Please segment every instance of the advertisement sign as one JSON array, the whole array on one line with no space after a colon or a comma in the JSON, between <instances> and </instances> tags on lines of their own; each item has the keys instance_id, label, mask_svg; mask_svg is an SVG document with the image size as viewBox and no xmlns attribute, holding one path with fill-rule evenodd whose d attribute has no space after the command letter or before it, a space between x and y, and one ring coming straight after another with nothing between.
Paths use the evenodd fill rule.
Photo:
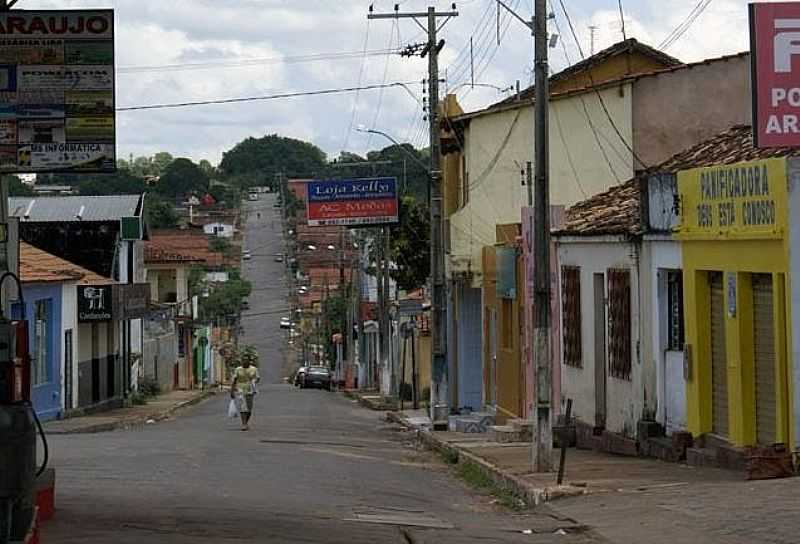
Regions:
<instances>
[{"instance_id":1,"label":"advertisement sign","mask_svg":"<svg viewBox=\"0 0 800 544\"><path fill-rule=\"evenodd\" d=\"M112 285L93 286L79 285L77 288L77 295L78 319L79 323L103 322L112 321L112 316L113 298Z\"/></svg>"},{"instance_id":2,"label":"advertisement sign","mask_svg":"<svg viewBox=\"0 0 800 544\"><path fill-rule=\"evenodd\" d=\"M708 240L736 238L769 239L781 238L787 226L787 178L785 157L729 165L701 168L678 172L678 188L681 206L681 221L678 231L681 238L704 239Z\"/></svg>"},{"instance_id":3,"label":"advertisement sign","mask_svg":"<svg viewBox=\"0 0 800 544\"><path fill-rule=\"evenodd\" d=\"M778 2L749 4L750 25L754 144L758 147L766 148L777 147L800 147L800 44L800 2Z\"/></svg>"},{"instance_id":4,"label":"advertisement sign","mask_svg":"<svg viewBox=\"0 0 800 544\"><path fill-rule=\"evenodd\" d=\"M134 283L132 284L114 284L112 289L113 295L113 318L116 320L122 320L139 319L147 317L150 311L150 283Z\"/></svg>"},{"instance_id":5,"label":"advertisement sign","mask_svg":"<svg viewBox=\"0 0 800 544\"><path fill-rule=\"evenodd\" d=\"M309 226L341 225L353 227L397 223L399 211L396 178L364 178L348 180L325 180L311 181L307 183L307 221Z\"/></svg>"},{"instance_id":6,"label":"advertisement sign","mask_svg":"<svg viewBox=\"0 0 800 544\"><path fill-rule=\"evenodd\" d=\"M5 173L92 172L115 172L114 29L114 12L110 10L45 10L0 12L0 154L0 169ZM42 147L35 144L57 144L62 147ZM16 163L12 164L11 145L17 146L13 153Z\"/></svg>"}]
</instances>

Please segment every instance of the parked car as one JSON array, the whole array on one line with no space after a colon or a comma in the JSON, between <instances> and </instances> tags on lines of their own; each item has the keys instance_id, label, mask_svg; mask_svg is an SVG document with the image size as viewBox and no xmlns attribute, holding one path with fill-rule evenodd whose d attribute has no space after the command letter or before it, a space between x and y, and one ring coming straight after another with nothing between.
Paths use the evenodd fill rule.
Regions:
<instances>
[{"instance_id":1,"label":"parked car","mask_svg":"<svg viewBox=\"0 0 800 544\"><path fill-rule=\"evenodd\" d=\"M292 324L291 320L287 317L282 317L280 321L280 328L283 329L290 329L292 328Z\"/></svg>"},{"instance_id":2,"label":"parked car","mask_svg":"<svg viewBox=\"0 0 800 544\"><path fill-rule=\"evenodd\" d=\"M293 385L297 387L302 387L303 381L308 367L302 365L297 371L294 377Z\"/></svg>"},{"instance_id":3,"label":"parked car","mask_svg":"<svg viewBox=\"0 0 800 544\"><path fill-rule=\"evenodd\" d=\"M315 388L331 390L332 388L332 376L330 371L327 367L321 366L314 366L306 368L300 387L303 388Z\"/></svg>"},{"instance_id":4,"label":"parked car","mask_svg":"<svg viewBox=\"0 0 800 544\"><path fill-rule=\"evenodd\" d=\"M283 262L284 260L283 254L282 253L278 253L276 254L275 255L275 262Z\"/></svg>"},{"instance_id":5,"label":"parked car","mask_svg":"<svg viewBox=\"0 0 800 544\"><path fill-rule=\"evenodd\" d=\"M245 250L242 255L243 260L250 260L252 257L251 253L249 250Z\"/></svg>"}]
</instances>

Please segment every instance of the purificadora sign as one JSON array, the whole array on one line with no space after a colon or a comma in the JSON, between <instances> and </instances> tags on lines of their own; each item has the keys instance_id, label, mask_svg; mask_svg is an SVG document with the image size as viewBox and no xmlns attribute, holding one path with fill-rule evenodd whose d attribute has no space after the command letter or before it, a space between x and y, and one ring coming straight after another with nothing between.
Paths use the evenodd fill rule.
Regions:
<instances>
[{"instance_id":1,"label":"purificadora sign","mask_svg":"<svg viewBox=\"0 0 800 544\"><path fill-rule=\"evenodd\" d=\"M114 12L110 10L64 10L58 11L11 11L0 14L0 173L95 172L113 172L115 168L114 29Z\"/></svg>"},{"instance_id":2,"label":"purificadora sign","mask_svg":"<svg viewBox=\"0 0 800 544\"><path fill-rule=\"evenodd\" d=\"M318 180L307 182L307 221L309 226L337 225L355 227L398 223L398 209L397 182L396 178L363 178L346 180Z\"/></svg>"},{"instance_id":3,"label":"purificadora sign","mask_svg":"<svg viewBox=\"0 0 800 544\"><path fill-rule=\"evenodd\" d=\"M681 215L680 234L685 237L718 238L737 237L778 238L782 236L785 225L787 195L786 190L786 158L777 158L689 170L678 173L678 181Z\"/></svg>"}]
</instances>

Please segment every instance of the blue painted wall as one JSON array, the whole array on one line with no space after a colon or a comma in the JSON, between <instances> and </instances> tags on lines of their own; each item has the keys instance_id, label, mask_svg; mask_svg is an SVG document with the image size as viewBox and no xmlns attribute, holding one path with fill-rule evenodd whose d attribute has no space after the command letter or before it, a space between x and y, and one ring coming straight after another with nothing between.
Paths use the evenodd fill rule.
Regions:
<instances>
[{"instance_id":1,"label":"blue painted wall","mask_svg":"<svg viewBox=\"0 0 800 544\"><path fill-rule=\"evenodd\" d=\"M61 348L62 322L62 283L53 284L27 284L23 287L29 331L29 351L33 355L35 335L35 309L37 301L49 301L49 307L47 323L47 358L48 378L46 382L32 385L32 401L37 414L42 420L50 420L59 418L62 413L61 384L63 379L62 372L62 352ZM14 318L21 318L20 304L14 306Z\"/></svg>"}]
</instances>

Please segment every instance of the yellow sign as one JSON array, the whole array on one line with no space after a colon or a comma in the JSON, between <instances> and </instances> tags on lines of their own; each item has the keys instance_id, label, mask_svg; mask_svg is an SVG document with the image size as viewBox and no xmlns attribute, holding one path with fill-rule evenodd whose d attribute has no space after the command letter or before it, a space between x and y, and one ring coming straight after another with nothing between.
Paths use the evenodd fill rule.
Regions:
<instances>
[{"instance_id":1,"label":"yellow sign","mask_svg":"<svg viewBox=\"0 0 800 544\"><path fill-rule=\"evenodd\" d=\"M678 232L682 237L713 238L735 237L740 238L781 238L786 226L787 205L786 174L786 158L776 158L728 165L693 169L680 172L678 176L681 222Z\"/></svg>"}]
</instances>

